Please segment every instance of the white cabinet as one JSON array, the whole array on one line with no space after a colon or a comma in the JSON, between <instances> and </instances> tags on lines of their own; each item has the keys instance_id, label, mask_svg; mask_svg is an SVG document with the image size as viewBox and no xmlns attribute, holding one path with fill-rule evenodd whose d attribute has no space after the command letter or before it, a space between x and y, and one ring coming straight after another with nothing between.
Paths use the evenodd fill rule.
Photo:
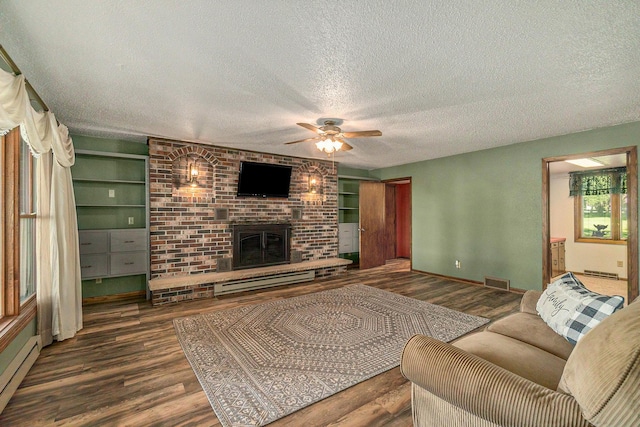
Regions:
<instances>
[{"instance_id":1,"label":"white cabinet","mask_svg":"<svg viewBox=\"0 0 640 427\"><path fill-rule=\"evenodd\" d=\"M359 238L358 223L339 223L339 234L338 238L339 242L339 253L346 253L359 252Z\"/></svg>"},{"instance_id":2,"label":"white cabinet","mask_svg":"<svg viewBox=\"0 0 640 427\"><path fill-rule=\"evenodd\" d=\"M81 271L82 279L102 278L148 273L149 258L148 241L146 229L132 229L130 230L79 230L79 236Z\"/></svg>"}]
</instances>

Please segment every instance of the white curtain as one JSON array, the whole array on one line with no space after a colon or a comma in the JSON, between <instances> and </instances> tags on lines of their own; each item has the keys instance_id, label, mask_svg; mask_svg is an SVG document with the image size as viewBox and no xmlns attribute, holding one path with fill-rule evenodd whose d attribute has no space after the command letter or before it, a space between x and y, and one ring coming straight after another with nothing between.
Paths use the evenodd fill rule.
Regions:
<instances>
[{"instance_id":1,"label":"white curtain","mask_svg":"<svg viewBox=\"0 0 640 427\"><path fill-rule=\"evenodd\" d=\"M37 271L36 277L38 312L38 330L44 345L48 345L55 339L59 341L73 337L82 327L82 297L77 224L74 195L70 169L75 159L73 144L66 127L58 124L52 112L36 112L30 105L24 84L24 78L0 70L0 135L19 125L23 139L27 142L36 157L37 203L36 239Z\"/></svg>"},{"instance_id":2,"label":"white curtain","mask_svg":"<svg viewBox=\"0 0 640 427\"><path fill-rule=\"evenodd\" d=\"M5 134L20 124L25 115L26 107L28 104L28 96L25 86L25 80L23 75L15 76L0 69L0 136Z\"/></svg>"}]
</instances>

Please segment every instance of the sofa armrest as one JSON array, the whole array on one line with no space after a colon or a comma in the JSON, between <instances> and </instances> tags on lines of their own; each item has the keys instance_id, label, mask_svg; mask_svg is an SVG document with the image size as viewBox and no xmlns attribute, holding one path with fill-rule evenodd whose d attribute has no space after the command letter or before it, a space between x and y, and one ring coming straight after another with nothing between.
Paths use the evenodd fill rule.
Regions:
<instances>
[{"instance_id":1,"label":"sofa armrest","mask_svg":"<svg viewBox=\"0 0 640 427\"><path fill-rule=\"evenodd\" d=\"M445 401L481 418L499 425L520 426L586 426L590 425L583 417L579 406L573 397L541 386L451 345L423 335L416 335L409 340L404 348L400 367L402 374L415 385L424 389Z\"/></svg>"},{"instance_id":2,"label":"sofa armrest","mask_svg":"<svg viewBox=\"0 0 640 427\"><path fill-rule=\"evenodd\" d=\"M520 311L526 313L538 315L536 306L538 301L542 294L542 291L533 290L529 290L525 292L522 298L520 306Z\"/></svg>"}]
</instances>

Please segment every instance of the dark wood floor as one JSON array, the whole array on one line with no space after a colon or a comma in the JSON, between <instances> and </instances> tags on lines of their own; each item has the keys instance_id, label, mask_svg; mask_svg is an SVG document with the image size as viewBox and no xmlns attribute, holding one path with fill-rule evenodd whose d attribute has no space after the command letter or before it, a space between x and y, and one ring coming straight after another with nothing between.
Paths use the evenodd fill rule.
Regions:
<instances>
[{"instance_id":1,"label":"dark wood floor","mask_svg":"<svg viewBox=\"0 0 640 427\"><path fill-rule=\"evenodd\" d=\"M149 426L220 426L218 421L176 338L172 324L174 318L299 295L356 283L361 283L494 320L517 310L521 295L461 283L410 271L408 261L395 260L383 267L362 271L353 269L338 277L303 284L154 308L145 300L131 300L84 306L84 328L75 338L46 347L14 396L0 416L0 426L80 425ZM409 384L395 368L275 422L271 426L411 426Z\"/></svg>"}]
</instances>

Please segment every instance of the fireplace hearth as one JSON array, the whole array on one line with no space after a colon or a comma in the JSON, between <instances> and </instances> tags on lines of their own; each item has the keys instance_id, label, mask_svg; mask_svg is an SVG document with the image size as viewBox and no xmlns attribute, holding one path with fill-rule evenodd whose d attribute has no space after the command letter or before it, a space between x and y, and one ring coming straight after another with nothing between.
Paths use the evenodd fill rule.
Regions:
<instances>
[{"instance_id":1,"label":"fireplace hearth","mask_svg":"<svg viewBox=\"0 0 640 427\"><path fill-rule=\"evenodd\" d=\"M250 224L246 225L233 225L233 270L283 264L288 264L290 261L290 236L291 224Z\"/></svg>"}]
</instances>

